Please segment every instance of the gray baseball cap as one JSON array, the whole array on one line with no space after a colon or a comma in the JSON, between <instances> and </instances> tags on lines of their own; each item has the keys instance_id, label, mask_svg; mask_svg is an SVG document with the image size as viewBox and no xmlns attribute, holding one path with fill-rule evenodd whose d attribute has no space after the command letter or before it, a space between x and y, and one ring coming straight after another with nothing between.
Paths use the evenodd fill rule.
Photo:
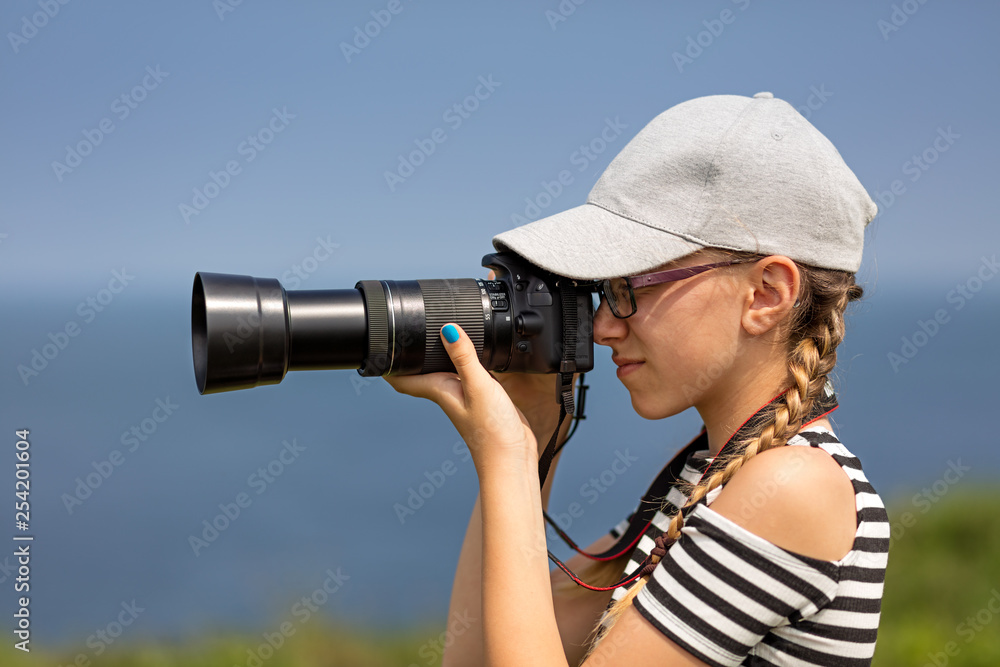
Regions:
<instances>
[{"instance_id":1,"label":"gray baseball cap","mask_svg":"<svg viewBox=\"0 0 1000 667\"><path fill-rule=\"evenodd\" d=\"M705 247L784 255L807 265L856 272L861 264L864 230L878 208L831 142L787 102L763 91L753 96L719 95L700 97L676 105L658 115L637 134L612 161L592 189L585 204L498 234L492 241L497 251L509 250L558 275L587 280L642 274Z\"/></svg>"}]
</instances>

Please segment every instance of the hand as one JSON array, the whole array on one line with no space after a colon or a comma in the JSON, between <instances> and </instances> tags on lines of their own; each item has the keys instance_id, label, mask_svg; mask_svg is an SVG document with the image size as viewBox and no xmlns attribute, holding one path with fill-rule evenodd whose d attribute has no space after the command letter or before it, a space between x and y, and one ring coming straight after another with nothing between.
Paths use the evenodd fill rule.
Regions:
<instances>
[{"instance_id":1,"label":"hand","mask_svg":"<svg viewBox=\"0 0 1000 667\"><path fill-rule=\"evenodd\" d=\"M513 403L526 417L539 445L539 457L558 422L561 401L556 400L556 385L560 376L556 374L489 371L507 393ZM564 440L572 418L567 418L558 442ZM486 279L495 280L495 272L491 269ZM577 380L580 374L576 373L573 378L573 391L575 391Z\"/></svg>"},{"instance_id":2,"label":"hand","mask_svg":"<svg viewBox=\"0 0 1000 667\"><path fill-rule=\"evenodd\" d=\"M446 324L441 333L445 348L456 368L457 373L444 372L410 376L384 376L385 380L398 392L428 399L438 404L453 423L468 446L477 470L496 461L515 459L520 461L527 457L537 461L537 443L526 417L513 403L504 389L480 363L473 343L458 325ZM452 326L459 338L449 343L443 332Z\"/></svg>"}]
</instances>

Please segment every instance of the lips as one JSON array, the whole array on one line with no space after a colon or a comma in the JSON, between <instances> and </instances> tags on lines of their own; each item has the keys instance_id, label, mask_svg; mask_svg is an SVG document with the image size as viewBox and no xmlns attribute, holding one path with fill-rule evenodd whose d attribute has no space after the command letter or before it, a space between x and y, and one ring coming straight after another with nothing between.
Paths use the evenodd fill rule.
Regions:
<instances>
[{"instance_id":1,"label":"lips","mask_svg":"<svg viewBox=\"0 0 1000 667\"><path fill-rule=\"evenodd\" d=\"M641 360L618 357L613 355L612 360L618 367L616 374L621 379L638 369L644 362Z\"/></svg>"}]
</instances>

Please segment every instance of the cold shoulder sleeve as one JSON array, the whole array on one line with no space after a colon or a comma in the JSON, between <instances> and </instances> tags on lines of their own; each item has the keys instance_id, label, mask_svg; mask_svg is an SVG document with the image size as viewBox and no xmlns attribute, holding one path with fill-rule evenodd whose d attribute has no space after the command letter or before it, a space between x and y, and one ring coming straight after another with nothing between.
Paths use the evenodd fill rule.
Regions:
<instances>
[{"instance_id":1,"label":"cold shoulder sleeve","mask_svg":"<svg viewBox=\"0 0 1000 667\"><path fill-rule=\"evenodd\" d=\"M709 665L727 666L740 664L758 642L773 629L794 623L817 612L835 598L840 570L837 563L810 558L783 549L745 529L701 503L696 506L685 521L680 539L670 546L647 583L634 600L637 610L669 638Z\"/></svg>"}]
</instances>

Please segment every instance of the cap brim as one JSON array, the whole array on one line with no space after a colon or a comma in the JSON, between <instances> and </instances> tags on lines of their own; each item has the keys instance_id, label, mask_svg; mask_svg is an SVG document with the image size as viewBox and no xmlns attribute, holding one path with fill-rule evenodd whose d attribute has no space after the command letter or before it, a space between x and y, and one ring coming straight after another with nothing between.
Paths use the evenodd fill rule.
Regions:
<instances>
[{"instance_id":1,"label":"cap brim","mask_svg":"<svg viewBox=\"0 0 1000 667\"><path fill-rule=\"evenodd\" d=\"M598 205L587 203L496 235L492 241L497 251L513 251L534 264L555 274L583 280L594 280L641 274L705 247L668 232L613 213Z\"/></svg>"}]
</instances>

